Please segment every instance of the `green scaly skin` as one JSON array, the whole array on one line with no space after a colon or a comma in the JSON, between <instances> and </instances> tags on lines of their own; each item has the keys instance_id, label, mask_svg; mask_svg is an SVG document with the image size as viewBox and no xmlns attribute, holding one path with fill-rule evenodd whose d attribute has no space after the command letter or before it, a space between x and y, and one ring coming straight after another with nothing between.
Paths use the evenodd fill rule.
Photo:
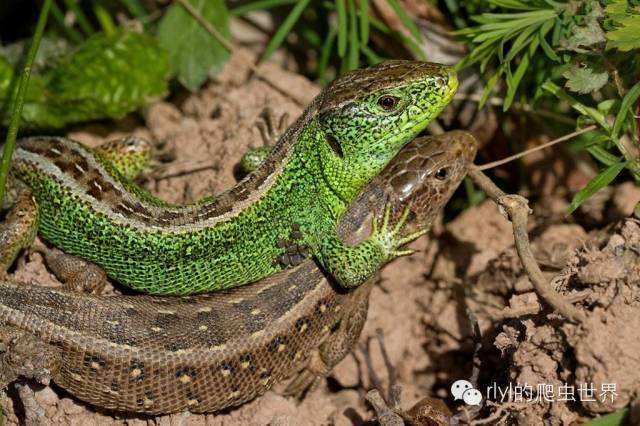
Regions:
<instances>
[{"instance_id":1,"label":"green scaly skin","mask_svg":"<svg viewBox=\"0 0 640 426\"><path fill-rule=\"evenodd\" d=\"M348 288L360 285L384 263L407 252L398 248L420 235L401 236L398 228L376 227L368 239L355 246L348 246L338 237L336 225L349 204L364 186L385 167L388 162L438 114L451 99L457 87L457 79L450 67L420 62L394 61L343 75L324 90L279 141L272 153L256 170L231 190L187 206L169 205L133 184L108 157L61 138L32 138L21 141L14 157L13 174L31 189L38 203L40 235L66 252L91 261L104 268L110 277L134 289L152 294L181 295L220 290L253 282L300 262L305 255L313 255L340 285Z\"/></svg>"}]
</instances>

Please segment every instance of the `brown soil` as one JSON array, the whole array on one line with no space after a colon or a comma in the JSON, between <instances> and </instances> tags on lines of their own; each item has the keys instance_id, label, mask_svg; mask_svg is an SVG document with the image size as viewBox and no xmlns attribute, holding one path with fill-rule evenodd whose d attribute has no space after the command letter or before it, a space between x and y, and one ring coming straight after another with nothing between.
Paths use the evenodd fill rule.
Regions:
<instances>
[{"instance_id":1,"label":"brown soil","mask_svg":"<svg viewBox=\"0 0 640 426\"><path fill-rule=\"evenodd\" d=\"M548 384L557 387L592 383L596 388L596 402L567 401L543 402L494 402L473 415L478 420L492 416L509 424L569 424L631 404L640 390L640 295L640 223L626 217L640 198L638 188L626 183L609 191L604 200L583 215L582 224L590 226L590 232L562 217L566 200L545 188L546 201L533 209L542 212L532 226L534 252L545 273L563 294L588 311L588 323L577 326L548 311L536 297L514 251L510 224L489 200L467 210L445 226L435 226L429 241L422 239L415 243L420 252L409 258L398 259L382 271L380 284L372 291L369 316L359 347L338 366L326 382L300 402L270 392L244 406L216 415L175 414L152 419L100 413L55 386L37 389L37 398L52 424L188 424L231 425L358 424L375 416L363 397L372 384L364 353L370 353L374 371L382 378L383 394L389 382L378 342L371 339L379 328L401 387L404 409L426 396L442 398L456 413L464 405L453 401L448 389L454 381L471 377L474 345L467 308L476 313L482 334L478 385L481 390L494 383L500 386ZM132 132L149 139L175 154L175 161L161 166L156 177L145 183L153 192L170 201L183 202L226 189L235 182L233 168L247 147L260 144L259 131L253 126L266 106L295 118L319 89L313 83L271 65L263 68L263 78L250 80L241 55L236 55L223 73L197 94L152 105L145 113L143 122L133 118L114 124L78 129L68 135L91 145ZM21 258L14 278L24 281L59 286L36 253ZM2 405L8 424L16 424L20 403L14 398L5 398ZM601 385L614 382L617 387L614 401L599 401Z\"/></svg>"}]
</instances>

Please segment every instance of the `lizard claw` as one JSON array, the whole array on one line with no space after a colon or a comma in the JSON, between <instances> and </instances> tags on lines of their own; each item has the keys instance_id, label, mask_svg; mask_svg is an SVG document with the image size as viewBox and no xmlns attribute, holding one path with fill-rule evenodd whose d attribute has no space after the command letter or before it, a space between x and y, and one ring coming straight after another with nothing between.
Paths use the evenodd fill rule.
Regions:
<instances>
[{"instance_id":1,"label":"lizard claw","mask_svg":"<svg viewBox=\"0 0 640 426\"><path fill-rule=\"evenodd\" d=\"M289 120L289 114L286 112L280 115L279 120L273 110L269 107L265 107L260 115L259 119L255 124L260 133L263 144L263 146L270 146L275 145L278 140L284 133L286 131Z\"/></svg>"},{"instance_id":2,"label":"lizard claw","mask_svg":"<svg viewBox=\"0 0 640 426\"><path fill-rule=\"evenodd\" d=\"M408 219L410 212L408 207L404 209L402 214L393 227L393 229L389 229L390 225L392 208L391 204L387 203L385 207L381 225L376 217L372 222L372 230L371 234L372 238L376 239L384 251L388 261L392 260L398 257L410 255L416 252L412 249L400 250L401 247L415 240L429 231L425 228L407 235L402 236L402 231Z\"/></svg>"}]
</instances>

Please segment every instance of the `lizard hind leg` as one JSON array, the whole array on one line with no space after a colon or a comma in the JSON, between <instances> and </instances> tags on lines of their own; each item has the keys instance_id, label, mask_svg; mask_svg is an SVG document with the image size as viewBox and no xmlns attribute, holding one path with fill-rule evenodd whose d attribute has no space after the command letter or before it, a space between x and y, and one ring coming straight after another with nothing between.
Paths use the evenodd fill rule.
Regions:
<instances>
[{"instance_id":1,"label":"lizard hind leg","mask_svg":"<svg viewBox=\"0 0 640 426\"><path fill-rule=\"evenodd\" d=\"M108 162L112 165L128 180L133 180L152 166L153 144L146 140L135 136L128 136L121 139L110 140L94 148L95 155L102 160Z\"/></svg>"},{"instance_id":2,"label":"lizard hind leg","mask_svg":"<svg viewBox=\"0 0 640 426\"><path fill-rule=\"evenodd\" d=\"M38 210L36 202L30 190L23 188L18 191L15 202L6 215L3 222L0 223L0 276L6 275L7 271L16 259L21 251L31 246L36 236L38 225Z\"/></svg>"},{"instance_id":3,"label":"lizard hind leg","mask_svg":"<svg viewBox=\"0 0 640 426\"><path fill-rule=\"evenodd\" d=\"M101 294L108 282L106 273L101 267L81 258L65 253L55 248L50 248L41 243L34 244L34 249L42 254L48 267L63 284L65 288L73 291L96 294Z\"/></svg>"},{"instance_id":4,"label":"lizard hind leg","mask_svg":"<svg viewBox=\"0 0 640 426\"><path fill-rule=\"evenodd\" d=\"M58 372L61 362L61 355L58 349L43 342L34 336L16 327L3 324L0 328L0 389L4 389L8 384L20 378L35 381L43 385L48 385L53 376Z\"/></svg>"},{"instance_id":5,"label":"lizard hind leg","mask_svg":"<svg viewBox=\"0 0 640 426\"><path fill-rule=\"evenodd\" d=\"M373 279L352 293L351 308L344 310L342 318L337 328L317 349L312 352L307 365L287 386L285 394L299 398L307 392L317 387L322 379L328 376L335 366L351 352L356 345L367 318L368 308L368 299Z\"/></svg>"},{"instance_id":6,"label":"lizard hind leg","mask_svg":"<svg viewBox=\"0 0 640 426\"><path fill-rule=\"evenodd\" d=\"M53 377L58 373L61 363L61 354L58 349L43 342L32 335L12 326L2 325L0 329L0 389L5 389L9 384L18 380L15 384L19 400L24 410L24 424L31 425L44 424L45 411L37 401L33 390L28 383L21 383L20 380L34 381L41 385L48 385Z\"/></svg>"}]
</instances>

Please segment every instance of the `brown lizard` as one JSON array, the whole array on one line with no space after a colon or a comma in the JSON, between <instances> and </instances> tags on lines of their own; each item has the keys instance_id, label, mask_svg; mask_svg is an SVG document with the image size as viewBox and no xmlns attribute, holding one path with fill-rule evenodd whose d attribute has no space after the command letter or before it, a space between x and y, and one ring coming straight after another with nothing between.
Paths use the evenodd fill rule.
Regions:
<instances>
[{"instance_id":1,"label":"brown lizard","mask_svg":"<svg viewBox=\"0 0 640 426\"><path fill-rule=\"evenodd\" d=\"M20 377L46 382L50 379L80 399L103 408L120 411L154 414L184 411L210 412L241 404L260 395L284 378L296 375L286 392L297 395L331 370L354 347L366 318L372 280L352 291L344 291L331 283L313 261L309 260L295 267L251 285L210 295L182 297L124 296L103 297L4 281L0 283L0 340L5 350L0 356L0 387ZM369 185L351 206L340 224L340 233L351 245L366 237L372 214L392 205L385 213L383 221L396 224L408 205L418 226L427 226L442 208L462 179L475 154L476 141L469 133L455 131L436 137L418 138L407 145L378 178Z\"/></svg>"}]
</instances>

